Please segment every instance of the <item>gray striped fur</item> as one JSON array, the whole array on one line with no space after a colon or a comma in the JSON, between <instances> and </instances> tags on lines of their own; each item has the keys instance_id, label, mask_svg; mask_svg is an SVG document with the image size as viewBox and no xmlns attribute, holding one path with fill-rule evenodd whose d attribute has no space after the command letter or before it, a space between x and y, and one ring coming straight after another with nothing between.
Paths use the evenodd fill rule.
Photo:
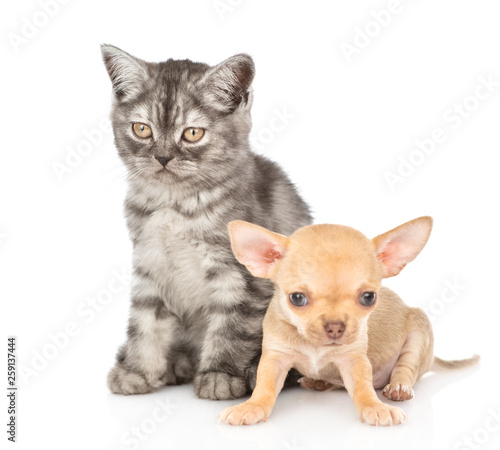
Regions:
<instances>
[{"instance_id":1,"label":"gray striped fur","mask_svg":"<svg viewBox=\"0 0 500 450\"><path fill-rule=\"evenodd\" d=\"M128 228L134 245L133 258L134 272L128 338L118 353L116 365L109 374L108 383L112 393L134 394L151 392L166 384L178 384L193 380L196 394L201 398L226 399L244 396L254 386L256 366L260 355L263 316L272 294L271 282L254 278L232 257L226 223L237 219L246 220L286 235L311 222L309 210L283 171L274 163L252 152L249 146L251 91L254 68L252 59L246 55L237 55L214 67L185 60L170 60L160 63L146 63L112 46L104 45L102 49L104 61L113 85L112 122L117 149L129 173L129 186L125 207ZM181 137L187 127L205 128L205 136L196 144L184 142ZM153 131L153 138L139 139L132 132L132 122L146 123ZM171 158L164 171L154 156Z\"/></svg>"}]
</instances>

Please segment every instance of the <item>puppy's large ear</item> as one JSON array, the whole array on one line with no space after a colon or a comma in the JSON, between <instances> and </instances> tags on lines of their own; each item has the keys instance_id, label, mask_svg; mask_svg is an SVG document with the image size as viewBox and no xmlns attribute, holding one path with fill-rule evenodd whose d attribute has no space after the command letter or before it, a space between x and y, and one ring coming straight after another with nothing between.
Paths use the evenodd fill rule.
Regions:
<instances>
[{"instance_id":1,"label":"puppy's large ear","mask_svg":"<svg viewBox=\"0 0 500 450\"><path fill-rule=\"evenodd\" d=\"M236 258L241 264L245 265L254 276L264 278L270 278L273 274L276 262L284 256L288 245L288 238L284 236L270 231L262 227L243 221L236 220L229 223L228 226L232 250Z\"/></svg>"},{"instance_id":2,"label":"puppy's large ear","mask_svg":"<svg viewBox=\"0 0 500 450\"><path fill-rule=\"evenodd\" d=\"M433 221L431 217L425 216L408 222L390 231L376 237L372 241L375 245L377 257L383 266L383 278L395 276L405 267L405 265L415 259L427 242L431 232Z\"/></svg>"},{"instance_id":3,"label":"puppy's large ear","mask_svg":"<svg viewBox=\"0 0 500 450\"><path fill-rule=\"evenodd\" d=\"M101 46L101 51L104 63L112 83L114 92L119 99L140 89L141 82L147 77L146 64L144 61L137 58L114 46L105 44Z\"/></svg>"},{"instance_id":4,"label":"puppy's large ear","mask_svg":"<svg viewBox=\"0 0 500 450\"><path fill-rule=\"evenodd\" d=\"M250 88L254 77L255 71L253 60L249 55L243 54L239 54L229 58L212 68L202 80L205 90L204 99L209 105L224 112L233 112L242 102L250 104Z\"/></svg>"}]
</instances>

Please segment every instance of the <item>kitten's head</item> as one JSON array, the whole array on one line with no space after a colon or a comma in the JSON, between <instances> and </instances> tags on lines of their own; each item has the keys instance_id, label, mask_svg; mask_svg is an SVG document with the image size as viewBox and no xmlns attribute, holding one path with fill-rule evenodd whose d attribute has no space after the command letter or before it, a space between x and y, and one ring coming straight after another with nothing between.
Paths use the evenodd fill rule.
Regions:
<instances>
[{"instance_id":1,"label":"kitten's head","mask_svg":"<svg viewBox=\"0 0 500 450\"><path fill-rule=\"evenodd\" d=\"M133 179L164 185L177 184L185 182L195 185L212 185L222 181L228 169L248 151L248 135L250 131L251 84L254 76L254 65L251 58L244 54L236 55L213 67L188 60L173 60L157 63L145 62L111 45L102 45L102 53L105 65L112 82L114 95L112 118L116 146Z\"/></svg>"}]
</instances>

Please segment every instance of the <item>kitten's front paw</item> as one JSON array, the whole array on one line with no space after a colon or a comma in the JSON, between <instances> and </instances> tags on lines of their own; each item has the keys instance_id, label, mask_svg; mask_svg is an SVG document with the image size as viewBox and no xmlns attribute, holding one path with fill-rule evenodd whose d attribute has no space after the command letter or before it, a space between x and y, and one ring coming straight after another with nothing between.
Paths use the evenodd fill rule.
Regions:
<instances>
[{"instance_id":1,"label":"kitten's front paw","mask_svg":"<svg viewBox=\"0 0 500 450\"><path fill-rule=\"evenodd\" d=\"M362 407L360 411L360 420L374 426L380 425L381 426L387 426L400 424L407 420L403 411L399 408L387 405L381 402Z\"/></svg>"},{"instance_id":2,"label":"kitten's front paw","mask_svg":"<svg viewBox=\"0 0 500 450\"><path fill-rule=\"evenodd\" d=\"M246 380L244 378L233 376L224 372L203 372L196 375L194 379L194 386L196 395L200 398L206 399L223 400L238 398L244 396L247 392Z\"/></svg>"},{"instance_id":3,"label":"kitten's front paw","mask_svg":"<svg viewBox=\"0 0 500 450\"><path fill-rule=\"evenodd\" d=\"M245 402L235 406L227 408L220 413L218 418L220 422L232 425L252 425L263 421L267 421L269 414L261 405L250 404Z\"/></svg>"},{"instance_id":4,"label":"kitten's front paw","mask_svg":"<svg viewBox=\"0 0 500 450\"><path fill-rule=\"evenodd\" d=\"M111 391L116 394L128 395L137 394L144 394L156 391L165 384L166 380L134 372L129 371L121 363L117 363L111 370L108 375L108 386Z\"/></svg>"}]
</instances>

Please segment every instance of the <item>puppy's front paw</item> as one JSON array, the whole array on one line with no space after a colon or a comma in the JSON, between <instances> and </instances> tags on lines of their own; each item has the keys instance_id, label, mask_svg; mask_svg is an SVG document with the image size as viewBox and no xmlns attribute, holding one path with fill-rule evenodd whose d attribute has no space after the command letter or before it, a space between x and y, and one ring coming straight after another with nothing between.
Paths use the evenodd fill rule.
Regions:
<instances>
[{"instance_id":1,"label":"puppy's front paw","mask_svg":"<svg viewBox=\"0 0 500 450\"><path fill-rule=\"evenodd\" d=\"M409 400L414 397L414 390L410 386L399 383L394 384L389 384L383 389L382 393L387 399L395 401L400 401Z\"/></svg>"},{"instance_id":2,"label":"puppy's front paw","mask_svg":"<svg viewBox=\"0 0 500 450\"><path fill-rule=\"evenodd\" d=\"M387 426L400 424L407 420L403 411L399 408L387 405L381 402L362 407L360 411L360 420L374 426L380 425L381 426Z\"/></svg>"},{"instance_id":3,"label":"puppy's front paw","mask_svg":"<svg viewBox=\"0 0 500 450\"><path fill-rule=\"evenodd\" d=\"M326 391L334 389L334 385L328 382L327 382L320 380L316 380L309 378L305 377L301 377L298 381L301 387L302 387L308 390L317 391Z\"/></svg>"},{"instance_id":4,"label":"puppy's front paw","mask_svg":"<svg viewBox=\"0 0 500 450\"><path fill-rule=\"evenodd\" d=\"M204 399L225 400L238 398L244 396L247 392L246 380L241 377L237 377L224 372L217 372L203 372L196 375L194 379L194 384L195 392L197 396Z\"/></svg>"},{"instance_id":5,"label":"puppy's front paw","mask_svg":"<svg viewBox=\"0 0 500 450\"><path fill-rule=\"evenodd\" d=\"M242 403L233 407L228 407L220 413L218 418L220 422L232 425L251 425L268 420L269 414L262 406L248 403Z\"/></svg>"},{"instance_id":6,"label":"puppy's front paw","mask_svg":"<svg viewBox=\"0 0 500 450\"><path fill-rule=\"evenodd\" d=\"M108 375L108 386L113 393L125 395L144 394L156 391L165 384L165 380L158 377L150 376L127 370L122 364L118 363L111 369Z\"/></svg>"}]
</instances>

